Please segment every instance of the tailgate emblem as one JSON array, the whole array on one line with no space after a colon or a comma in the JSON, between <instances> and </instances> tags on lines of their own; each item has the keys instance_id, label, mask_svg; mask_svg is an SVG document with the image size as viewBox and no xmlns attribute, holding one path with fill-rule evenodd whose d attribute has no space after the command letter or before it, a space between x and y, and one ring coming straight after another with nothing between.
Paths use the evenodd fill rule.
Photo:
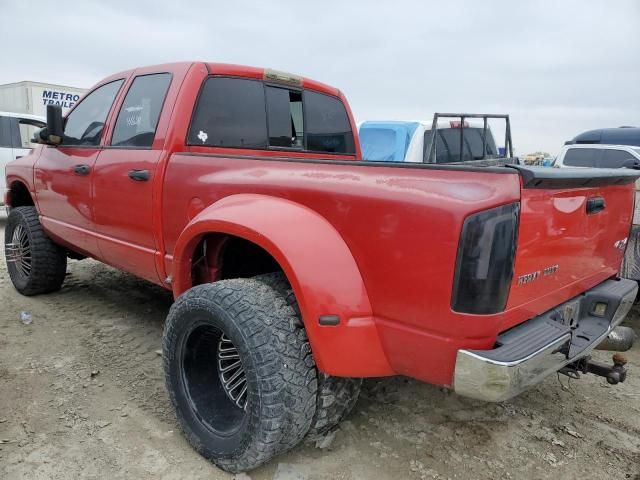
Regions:
<instances>
[{"instance_id":1,"label":"tailgate emblem","mask_svg":"<svg viewBox=\"0 0 640 480\"><path fill-rule=\"evenodd\" d=\"M547 277L556 273L559 269L559 264L555 264L544 268L542 271L538 271L518 276L517 285L522 285L530 283L536 280L541 276Z\"/></svg>"}]
</instances>

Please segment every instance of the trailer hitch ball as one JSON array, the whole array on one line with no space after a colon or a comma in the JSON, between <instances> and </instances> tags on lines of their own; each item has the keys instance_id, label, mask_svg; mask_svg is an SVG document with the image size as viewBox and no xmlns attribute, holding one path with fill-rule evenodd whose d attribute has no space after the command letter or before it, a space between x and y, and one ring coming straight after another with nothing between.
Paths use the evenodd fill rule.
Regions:
<instances>
[{"instance_id":1,"label":"trailer hitch ball","mask_svg":"<svg viewBox=\"0 0 640 480\"><path fill-rule=\"evenodd\" d=\"M626 357L622 353L617 353L612 356L613 366L607 365L593 360L588 356L560 370L560 372L573 378L579 378L579 373L587 374L589 373L606 378L607 382L613 386L626 380L627 371L625 367L628 362Z\"/></svg>"},{"instance_id":2,"label":"trailer hitch ball","mask_svg":"<svg viewBox=\"0 0 640 480\"><path fill-rule=\"evenodd\" d=\"M627 358L623 355L619 353L615 353L612 358L614 365L609 373L606 378L608 383L614 385L620 382L624 382L626 378L626 371L625 366L628 362Z\"/></svg>"}]
</instances>

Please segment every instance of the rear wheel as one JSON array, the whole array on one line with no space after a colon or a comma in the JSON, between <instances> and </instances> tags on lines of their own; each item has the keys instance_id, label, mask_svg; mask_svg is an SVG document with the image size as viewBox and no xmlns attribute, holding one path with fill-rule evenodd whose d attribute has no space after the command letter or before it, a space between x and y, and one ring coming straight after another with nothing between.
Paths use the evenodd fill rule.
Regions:
<instances>
[{"instance_id":1,"label":"rear wheel","mask_svg":"<svg viewBox=\"0 0 640 480\"><path fill-rule=\"evenodd\" d=\"M308 436L313 437L323 435L333 429L350 414L358 400L363 379L357 378L339 377L318 373L318 386L315 412ZM279 293L294 310L297 316L297 320L302 326L301 314L293 290L282 272L276 272L258 276L254 278L269 286Z\"/></svg>"},{"instance_id":2,"label":"rear wheel","mask_svg":"<svg viewBox=\"0 0 640 480\"><path fill-rule=\"evenodd\" d=\"M5 231L5 256L9 275L15 288L23 295L33 295L52 292L60 289L65 278L67 261L65 251L50 240L42 229L37 211L34 206L12 208L9 214Z\"/></svg>"},{"instance_id":3,"label":"rear wheel","mask_svg":"<svg viewBox=\"0 0 640 480\"><path fill-rule=\"evenodd\" d=\"M163 353L166 384L178 418L188 440L197 451L223 469L234 472L253 469L300 442L309 429L312 420L317 388L316 372L305 331L296 324L294 311L277 292L260 282L250 279L232 279L194 287L181 296L172 307L167 319L163 340Z\"/></svg>"}]
</instances>

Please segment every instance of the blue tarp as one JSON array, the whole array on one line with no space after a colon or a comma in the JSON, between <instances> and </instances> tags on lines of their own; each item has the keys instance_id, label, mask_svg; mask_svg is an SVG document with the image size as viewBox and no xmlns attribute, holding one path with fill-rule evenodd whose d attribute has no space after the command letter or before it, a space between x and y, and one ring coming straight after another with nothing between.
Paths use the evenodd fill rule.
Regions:
<instances>
[{"instance_id":1,"label":"blue tarp","mask_svg":"<svg viewBox=\"0 0 640 480\"><path fill-rule=\"evenodd\" d=\"M406 153L413 135L420 123L414 122L390 121L367 121L360 126L359 133L363 159L370 161L389 161L400 162L404 161Z\"/></svg>"}]
</instances>

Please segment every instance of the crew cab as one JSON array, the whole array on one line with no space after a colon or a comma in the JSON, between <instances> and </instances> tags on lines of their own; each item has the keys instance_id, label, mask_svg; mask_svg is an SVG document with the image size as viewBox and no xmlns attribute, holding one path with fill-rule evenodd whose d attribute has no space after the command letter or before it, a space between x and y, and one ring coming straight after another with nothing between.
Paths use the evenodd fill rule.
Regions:
<instances>
[{"instance_id":1,"label":"crew cab","mask_svg":"<svg viewBox=\"0 0 640 480\"><path fill-rule=\"evenodd\" d=\"M53 292L62 287L69 258L91 257L172 290L175 301L168 314L163 339L163 358L167 389L184 433L196 450L226 471L250 470L298 444L305 435L322 435L337 425L355 405L363 377L404 375L453 389L459 394L488 401L507 400L557 371L575 376L578 371L598 373L613 384L625 379L624 360L610 366L593 362L588 354L624 319L637 293L637 284L618 276L633 209L635 170L534 168L520 165L490 166L459 162L455 165L363 161L353 116L340 90L303 77L265 69L213 63L192 62L145 67L115 74L96 84L63 120L59 107L49 106L46 127L37 134L38 148L7 166L9 216L5 232L6 261L13 286L25 296Z\"/></svg>"}]
</instances>

